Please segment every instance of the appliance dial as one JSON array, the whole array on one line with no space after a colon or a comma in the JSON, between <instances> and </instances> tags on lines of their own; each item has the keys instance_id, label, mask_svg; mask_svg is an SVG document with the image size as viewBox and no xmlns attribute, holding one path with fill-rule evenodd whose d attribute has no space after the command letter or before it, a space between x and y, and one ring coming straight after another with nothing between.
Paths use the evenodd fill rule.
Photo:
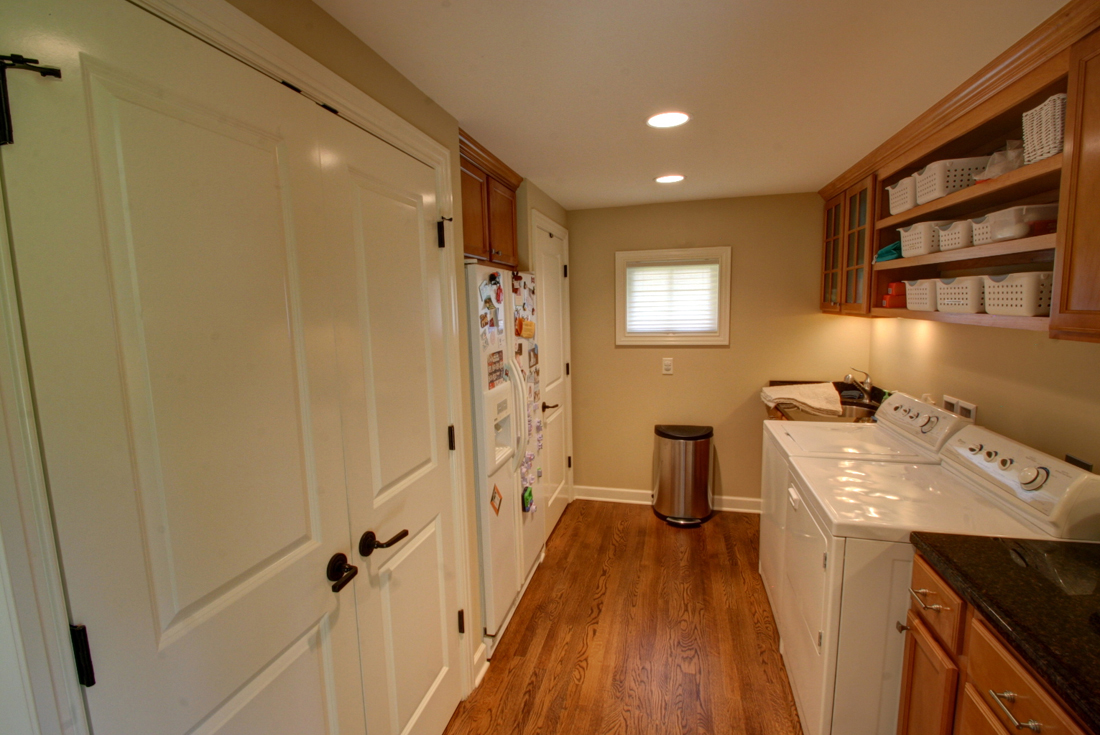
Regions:
<instances>
[{"instance_id":1,"label":"appliance dial","mask_svg":"<svg viewBox=\"0 0 1100 735\"><path fill-rule=\"evenodd\" d=\"M921 427L922 433L929 433L935 428L939 421L938 417L930 416L922 423Z\"/></svg>"},{"instance_id":2,"label":"appliance dial","mask_svg":"<svg viewBox=\"0 0 1100 735\"><path fill-rule=\"evenodd\" d=\"M983 457L987 462L991 462L995 460L998 455L998 451L991 449L984 451Z\"/></svg>"},{"instance_id":3,"label":"appliance dial","mask_svg":"<svg viewBox=\"0 0 1100 735\"><path fill-rule=\"evenodd\" d=\"M1045 483L1049 477L1049 470L1044 467L1029 466L1020 470L1019 475L1019 479L1024 490L1031 491L1039 490Z\"/></svg>"},{"instance_id":4,"label":"appliance dial","mask_svg":"<svg viewBox=\"0 0 1100 735\"><path fill-rule=\"evenodd\" d=\"M1014 461L1012 458L1005 457L1000 459L998 463L1001 469L1006 470L1010 468L1013 465Z\"/></svg>"},{"instance_id":5,"label":"appliance dial","mask_svg":"<svg viewBox=\"0 0 1100 735\"><path fill-rule=\"evenodd\" d=\"M984 449L984 445L980 443L971 445L966 450L973 455L977 455Z\"/></svg>"},{"instance_id":6,"label":"appliance dial","mask_svg":"<svg viewBox=\"0 0 1100 735\"><path fill-rule=\"evenodd\" d=\"M920 415L919 411L914 411L916 412L911 413L908 418L913 421L915 421L919 418L921 414Z\"/></svg>"}]
</instances>

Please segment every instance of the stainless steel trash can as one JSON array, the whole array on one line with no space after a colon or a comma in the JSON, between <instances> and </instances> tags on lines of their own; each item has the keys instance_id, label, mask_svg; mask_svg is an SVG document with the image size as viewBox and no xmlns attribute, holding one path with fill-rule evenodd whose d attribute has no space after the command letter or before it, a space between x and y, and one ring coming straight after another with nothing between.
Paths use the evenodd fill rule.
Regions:
<instances>
[{"instance_id":1,"label":"stainless steel trash can","mask_svg":"<svg viewBox=\"0 0 1100 735\"><path fill-rule=\"evenodd\" d=\"M712 516L713 471L712 426L656 425L655 430L655 444L653 474L653 509L656 515L670 524L680 526L697 526Z\"/></svg>"}]
</instances>

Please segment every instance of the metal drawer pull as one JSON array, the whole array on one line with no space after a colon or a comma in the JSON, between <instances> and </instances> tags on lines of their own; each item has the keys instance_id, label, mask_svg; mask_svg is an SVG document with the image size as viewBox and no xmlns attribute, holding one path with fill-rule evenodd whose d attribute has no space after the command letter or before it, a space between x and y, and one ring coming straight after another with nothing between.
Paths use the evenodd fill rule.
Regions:
<instances>
[{"instance_id":1,"label":"metal drawer pull","mask_svg":"<svg viewBox=\"0 0 1100 735\"><path fill-rule=\"evenodd\" d=\"M911 629L906 625L899 621L897 621L895 625L898 632L903 633Z\"/></svg>"},{"instance_id":2,"label":"metal drawer pull","mask_svg":"<svg viewBox=\"0 0 1100 735\"><path fill-rule=\"evenodd\" d=\"M1017 730L1028 729L1034 732L1041 732L1042 724L1034 720L1029 720L1025 723L1019 722L1005 706L1002 699L1012 703L1016 702L1016 693L1009 691L998 693L990 688L989 694L1008 718Z\"/></svg>"},{"instance_id":3,"label":"metal drawer pull","mask_svg":"<svg viewBox=\"0 0 1100 735\"><path fill-rule=\"evenodd\" d=\"M909 592L913 598L920 606L922 610L930 610L938 613L950 609L938 604L927 605L919 596L929 594L930 590L925 589L915 590L909 588Z\"/></svg>"}]
</instances>

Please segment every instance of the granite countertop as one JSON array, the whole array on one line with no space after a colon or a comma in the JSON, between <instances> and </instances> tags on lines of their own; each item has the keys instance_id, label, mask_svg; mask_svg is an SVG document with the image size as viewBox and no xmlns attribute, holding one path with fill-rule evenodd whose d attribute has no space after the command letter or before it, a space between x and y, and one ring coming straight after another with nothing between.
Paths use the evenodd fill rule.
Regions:
<instances>
[{"instance_id":1,"label":"granite countertop","mask_svg":"<svg viewBox=\"0 0 1100 735\"><path fill-rule=\"evenodd\" d=\"M1084 724L1100 734L1100 544L1038 540L1026 540L915 532L910 535L912 543L938 573L998 631L1065 702L1071 706Z\"/></svg>"}]
</instances>

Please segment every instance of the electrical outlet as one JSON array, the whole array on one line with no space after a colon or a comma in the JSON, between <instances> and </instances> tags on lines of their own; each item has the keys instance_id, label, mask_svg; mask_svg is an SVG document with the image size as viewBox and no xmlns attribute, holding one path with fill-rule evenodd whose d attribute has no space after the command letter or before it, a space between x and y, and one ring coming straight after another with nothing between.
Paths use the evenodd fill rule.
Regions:
<instances>
[{"instance_id":1,"label":"electrical outlet","mask_svg":"<svg viewBox=\"0 0 1100 735\"><path fill-rule=\"evenodd\" d=\"M959 399L945 394L943 397L943 407L948 411L958 414L959 410Z\"/></svg>"},{"instance_id":2,"label":"electrical outlet","mask_svg":"<svg viewBox=\"0 0 1100 735\"><path fill-rule=\"evenodd\" d=\"M975 404L974 404L959 400L958 403L958 409L957 413L964 418L976 422L976 414L977 408Z\"/></svg>"},{"instance_id":3,"label":"electrical outlet","mask_svg":"<svg viewBox=\"0 0 1100 735\"><path fill-rule=\"evenodd\" d=\"M673 358L669 357L662 358L662 375L673 375Z\"/></svg>"}]
</instances>

